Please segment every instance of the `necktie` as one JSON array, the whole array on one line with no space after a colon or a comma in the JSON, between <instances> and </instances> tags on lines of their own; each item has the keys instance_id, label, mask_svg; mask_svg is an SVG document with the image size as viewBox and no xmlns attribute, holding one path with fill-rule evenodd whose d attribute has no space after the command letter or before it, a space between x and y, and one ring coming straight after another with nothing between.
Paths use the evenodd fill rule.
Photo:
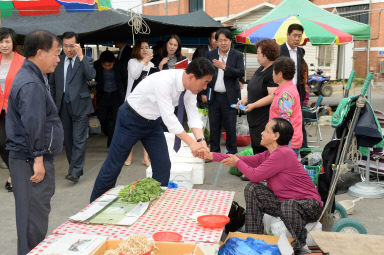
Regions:
<instances>
[{"instance_id":1,"label":"necktie","mask_svg":"<svg viewBox=\"0 0 384 255\"><path fill-rule=\"evenodd\" d=\"M179 98L178 108L177 113L177 117L180 123L183 125L184 109L184 101L185 89L181 94ZM181 146L181 139L176 136L175 138L173 150L174 148L175 152L178 152Z\"/></svg>"},{"instance_id":2,"label":"necktie","mask_svg":"<svg viewBox=\"0 0 384 255\"><path fill-rule=\"evenodd\" d=\"M69 58L68 57L69 63L69 64L67 68L66 79L65 86L65 90L64 99L66 103L69 103L70 102L69 89L69 82L71 77L72 69L72 65L71 60L73 59Z\"/></svg>"}]
</instances>

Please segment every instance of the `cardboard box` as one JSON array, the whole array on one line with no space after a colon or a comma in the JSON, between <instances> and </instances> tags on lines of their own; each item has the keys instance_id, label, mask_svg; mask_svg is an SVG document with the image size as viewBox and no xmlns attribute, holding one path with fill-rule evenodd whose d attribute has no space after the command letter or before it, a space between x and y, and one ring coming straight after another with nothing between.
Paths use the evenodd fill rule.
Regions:
<instances>
[{"instance_id":1,"label":"cardboard box","mask_svg":"<svg viewBox=\"0 0 384 255\"><path fill-rule=\"evenodd\" d=\"M311 231L310 234L316 243L322 251L328 253L332 255L359 255L363 254L376 255L383 254L383 250L384 236L374 235L359 234L355 233L339 232L321 232Z\"/></svg>"},{"instance_id":2,"label":"cardboard box","mask_svg":"<svg viewBox=\"0 0 384 255\"><path fill-rule=\"evenodd\" d=\"M288 238L284 235L285 236L276 236L262 235L246 233L236 232L230 232L227 236L227 237L224 243L230 238L235 237L239 238L246 239L249 237L256 239L262 240L270 244L274 245L278 245L281 254L284 255L289 255L293 254L293 250L290 243L294 240L292 238Z\"/></svg>"},{"instance_id":3,"label":"cardboard box","mask_svg":"<svg viewBox=\"0 0 384 255\"><path fill-rule=\"evenodd\" d=\"M155 242L157 249L154 249L153 252L156 255L183 255L187 254L200 255L205 255L203 251L198 247L194 244L190 243L185 243L165 242ZM118 248L118 243L119 245L120 240L107 240L105 243L98 248L92 253L89 255L103 255L106 251L110 249L114 249Z\"/></svg>"}]
</instances>

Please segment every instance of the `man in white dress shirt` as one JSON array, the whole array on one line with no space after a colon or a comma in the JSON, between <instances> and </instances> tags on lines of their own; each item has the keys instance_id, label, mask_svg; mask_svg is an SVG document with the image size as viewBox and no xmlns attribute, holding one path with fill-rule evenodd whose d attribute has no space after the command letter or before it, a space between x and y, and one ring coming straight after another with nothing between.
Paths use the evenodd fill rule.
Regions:
<instances>
[{"instance_id":1,"label":"man in white dress shirt","mask_svg":"<svg viewBox=\"0 0 384 255\"><path fill-rule=\"evenodd\" d=\"M107 157L97 177L90 200L92 202L109 189L114 187L124 162L134 144L141 140L150 157L154 179L160 182L162 186L168 186L171 164L161 122L165 124L170 132L174 134L188 145L195 156L208 150L202 130L202 123L196 105L196 94L206 88L215 73L215 69L210 61L205 58L197 58L190 63L186 70L178 69L166 70L152 74L140 82L132 93L127 96L124 104L120 107L113 137ZM174 108L178 105L181 95L183 95L185 108L187 113L188 124L197 140L192 139L186 132L174 113Z\"/></svg>"}]
</instances>

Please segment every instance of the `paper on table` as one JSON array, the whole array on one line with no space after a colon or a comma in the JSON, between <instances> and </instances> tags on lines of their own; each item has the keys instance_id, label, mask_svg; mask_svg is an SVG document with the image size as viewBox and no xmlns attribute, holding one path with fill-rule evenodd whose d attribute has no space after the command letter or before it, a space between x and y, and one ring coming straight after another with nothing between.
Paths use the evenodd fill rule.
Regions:
<instances>
[{"instance_id":1,"label":"paper on table","mask_svg":"<svg viewBox=\"0 0 384 255\"><path fill-rule=\"evenodd\" d=\"M127 213L123 219L118 222L118 225L131 225L140 217L142 216L147 209L149 205L150 202L140 202L140 203L136 205L136 207Z\"/></svg>"},{"instance_id":2,"label":"paper on table","mask_svg":"<svg viewBox=\"0 0 384 255\"><path fill-rule=\"evenodd\" d=\"M59 238L53 243L46 248L40 255L80 255L89 254L98 247L106 241L107 237L103 236L95 235L73 234L66 234Z\"/></svg>"},{"instance_id":3,"label":"paper on table","mask_svg":"<svg viewBox=\"0 0 384 255\"><path fill-rule=\"evenodd\" d=\"M73 221L85 221L87 220L99 212L115 200L116 200L119 192L124 186L121 185L114 188L109 191L103 196L90 205L87 209L80 212L70 217L69 219Z\"/></svg>"}]
</instances>

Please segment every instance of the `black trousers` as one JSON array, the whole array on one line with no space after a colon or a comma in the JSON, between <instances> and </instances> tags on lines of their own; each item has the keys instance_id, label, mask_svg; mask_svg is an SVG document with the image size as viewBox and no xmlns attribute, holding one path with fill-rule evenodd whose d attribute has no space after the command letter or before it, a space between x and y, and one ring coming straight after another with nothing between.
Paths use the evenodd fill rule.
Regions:
<instances>
[{"instance_id":1,"label":"black trousers","mask_svg":"<svg viewBox=\"0 0 384 255\"><path fill-rule=\"evenodd\" d=\"M8 156L9 158L9 153L5 148L6 144L6 140L5 123L5 114L6 116L5 110L2 110L0 116L0 156L7 166L9 169Z\"/></svg>"},{"instance_id":2,"label":"black trousers","mask_svg":"<svg viewBox=\"0 0 384 255\"><path fill-rule=\"evenodd\" d=\"M33 169L33 160L28 160L10 158L9 162L13 188L13 193L15 198L16 220L18 243L18 255L22 255L26 254L43 240L47 232L49 215L51 209L50 202L55 190L55 181L53 161L53 156L44 156L43 160L46 173L44 179L39 183L34 183L30 181L30 177L34 174Z\"/></svg>"},{"instance_id":3,"label":"black trousers","mask_svg":"<svg viewBox=\"0 0 384 255\"><path fill-rule=\"evenodd\" d=\"M251 140L251 145L253 150L253 154L264 152L266 149L264 146L260 145L261 139L261 131L262 133L265 128L265 125L258 125L260 126L250 127L249 128Z\"/></svg>"},{"instance_id":4,"label":"black trousers","mask_svg":"<svg viewBox=\"0 0 384 255\"><path fill-rule=\"evenodd\" d=\"M100 122L101 127L102 131L108 138L107 143L107 147L109 147L111 143L115 127L118 109L122 103L121 100L121 96L120 96L118 91L110 93L103 93L102 97L98 102L98 108L97 115Z\"/></svg>"},{"instance_id":5,"label":"black trousers","mask_svg":"<svg viewBox=\"0 0 384 255\"><path fill-rule=\"evenodd\" d=\"M220 152L220 147L221 127L223 126L226 132L226 149L229 154L233 154L237 153L236 127L237 111L236 109L230 107L230 104L225 93L224 94L213 92L215 93L213 102L209 106L209 114L210 136L210 148L212 152Z\"/></svg>"}]
</instances>

